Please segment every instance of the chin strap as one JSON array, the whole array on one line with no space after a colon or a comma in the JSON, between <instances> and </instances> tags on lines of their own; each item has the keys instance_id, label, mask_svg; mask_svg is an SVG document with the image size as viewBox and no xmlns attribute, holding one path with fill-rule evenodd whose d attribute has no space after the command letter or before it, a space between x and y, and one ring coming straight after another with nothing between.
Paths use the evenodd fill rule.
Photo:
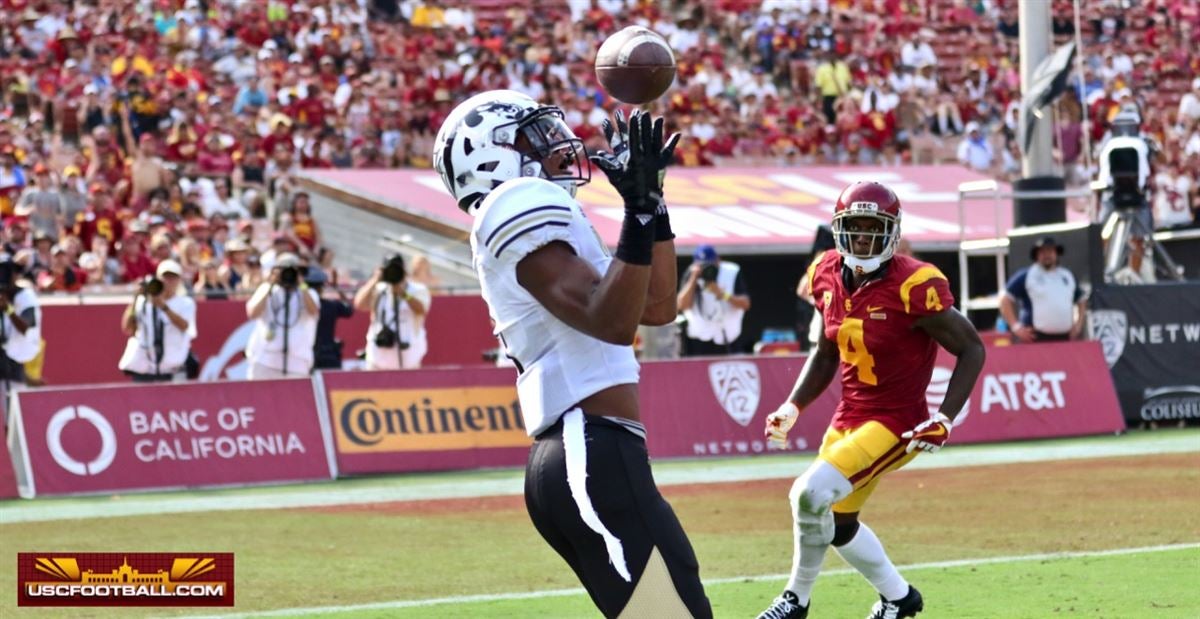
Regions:
<instances>
[{"instance_id":1,"label":"chin strap","mask_svg":"<svg viewBox=\"0 0 1200 619\"><path fill-rule=\"evenodd\" d=\"M872 273L880 268L883 262L879 256L866 259L850 256L843 256L844 264L849 267L857 274L867 274Z\"/></svg>"}]
</instances>

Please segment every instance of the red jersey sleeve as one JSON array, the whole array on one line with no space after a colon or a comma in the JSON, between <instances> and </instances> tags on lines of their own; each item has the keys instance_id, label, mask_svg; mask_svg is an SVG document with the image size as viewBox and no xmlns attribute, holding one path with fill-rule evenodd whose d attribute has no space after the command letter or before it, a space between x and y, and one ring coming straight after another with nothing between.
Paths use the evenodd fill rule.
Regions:
<instances>
[{"instance_id":1,"label":"red jersey sleeve","mask_svg":"<svg viewBox=\"0 0 1200 619\"><path fill-rule=\"evenodd\" d=\"M950 290L948 281L942 272L933 265L921 263L902 282L899 289L900 301L906 314L918 317L938 313L954 305L954 296Z\"/></svg>"},{"instance_id":2,"label":"red jersey sleeve","mask_svg":"<svg viewBox=\"0 0 1200 619\"><path fill-rule=\"evenodd\" d=\"M836 251L828 250L815 257L809 266L805 275L808 279L810 292L814 300L814 305L819 312L824 312L831 296L831 278L838 274L837 255Z\"/></svg>"}]
</instances>

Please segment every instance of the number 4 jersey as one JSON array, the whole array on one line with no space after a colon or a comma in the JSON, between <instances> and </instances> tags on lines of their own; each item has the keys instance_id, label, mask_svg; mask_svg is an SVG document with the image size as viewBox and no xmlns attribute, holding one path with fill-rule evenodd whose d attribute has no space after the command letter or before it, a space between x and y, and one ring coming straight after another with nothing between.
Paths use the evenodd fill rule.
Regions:
<instances>
[{"instance_id":1,"label":"number 4 jersey","mask_svg":"<svg viewBox=\"0 0 1200 619\"><path fill-rule=\"evenodd\" d=\"M487 195L476 215L471 236L473 261L497 336L518 369L517 388L527 433L534 437L553 424L564 413L581 400L611 386L638 382L639 368L631 347L609 344L585 334L557 319L517 281L516 267L522 259L551 242L561 242L603 276L612 258L577 202L560 186L539 178L526 177L507 181Z\"/></svg>"},{"instance_id":2,"label":"number 4 jersey","mask_svg":"<svg viewBox=\"0 0 1200 619\"><path fill-rule=\"evenodd\" d=\"M869 420L878 421L898 436L929 417L925 394L932 372L938 345L930 336L913 324L921 317L952 309L954 300L945 277L936 267L910 257L897 255L883 267L884 271L850 294L843 280L842 258L837 252L829 251L808 272L816 306L823 316L825 336L837 344L840 353L843 394L831 424L838 429L854 428Z\"/></svg>"}]
</instances>

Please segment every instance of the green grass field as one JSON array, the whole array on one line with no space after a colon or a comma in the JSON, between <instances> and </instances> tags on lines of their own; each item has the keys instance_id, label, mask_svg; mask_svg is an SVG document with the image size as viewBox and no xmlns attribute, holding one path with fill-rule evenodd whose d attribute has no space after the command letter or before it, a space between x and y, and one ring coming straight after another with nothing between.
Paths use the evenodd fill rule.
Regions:
<instances>
[{"instance_id":1,"label":"green grass field","mask_svg":"<svg viewBox=\"0 0 1200 619\"><path fill-rule=\"evenodd\" d=\"M399 476L280 488L261 488L115 498L97 497L0 503L0 582L14 591L16 551L231 551L237 554L237 608L151 611L16 608L14 593L0 600L0 615L99 617L227 614L364 617L597 617L573 575L532 530L519 495L519 470L461 474ZM926 596L926 617L1200 617L1200 432L1190 430L1002 446L963 446L921 459L886 480L862 515L884 541L897 565ZM657 476L693 541L717 617L753 617L779 592L791 561L791 522L785 497L793 476L804 468L809 458L775 457L655 463ZM832 552L814 594L813 618L865 616L875 597L870 587ZM255 504L306 506L254 509Z\"/></svg>"}]
</instances>

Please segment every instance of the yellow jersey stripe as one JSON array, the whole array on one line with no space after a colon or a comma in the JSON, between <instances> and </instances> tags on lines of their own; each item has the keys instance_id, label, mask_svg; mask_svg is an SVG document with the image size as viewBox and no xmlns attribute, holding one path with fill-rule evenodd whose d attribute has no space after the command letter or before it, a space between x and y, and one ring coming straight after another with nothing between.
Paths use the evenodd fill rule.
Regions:
<instances>
[{"instance_id":1,"label":"yellow jersey stripe","mask_svg":"<svg viewBox=\"0 0 1200 619\"><path fill-rule=\"evenodd\" d=\"M946 280L946 277L935 267L931 265L927 265L919 268L908 277L902 284L900 288L900 296L906 313L910 313L910 298L912 288L933 279L939 279Z\"/></svg>"}]
</instances>

